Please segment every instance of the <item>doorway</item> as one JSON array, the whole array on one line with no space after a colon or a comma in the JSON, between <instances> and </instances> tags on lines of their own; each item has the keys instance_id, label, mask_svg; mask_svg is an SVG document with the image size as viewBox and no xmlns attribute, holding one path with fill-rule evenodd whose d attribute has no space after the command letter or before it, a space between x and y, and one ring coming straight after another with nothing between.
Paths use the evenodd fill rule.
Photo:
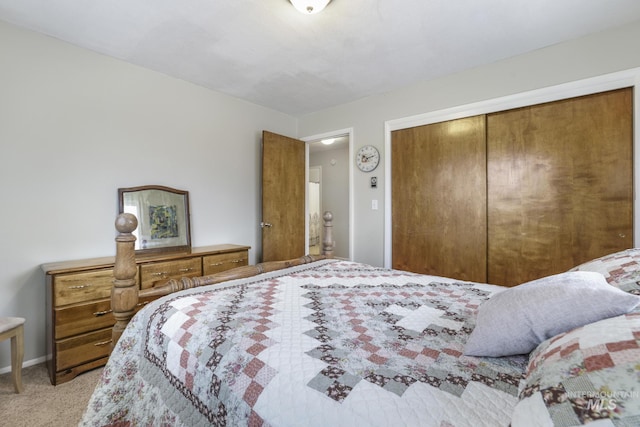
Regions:
<instances>
[{"instance_id":1,"label":"doorway","mask_svg":"<svg viewBox=\"0 0 640 427\"><path fill-rule=\"evenodd\" d=\"M310 254L322 252L324 223L323 215L326 210L333 213L333 224L334 257L349 259L353 259L352 249L353 245L352 239L351 178L351 131L343 131L330 134L320 135L304 139L307 143L308 150L307 169L307 204L306 229L308 250Z\"/></svg>"},{"instance_id":2,"label":"doorway","mask_svg":"<svg viewBox=\"0 0 640 427\"><path fill-rule=\"evenodd\" d=\"M307 193L308 207L308 235L309 233L308 244L309 248L307 252L312 255L318 255L322 253L323 231L322 188L322 166L309 166L309 176Z\"/></svg>"}]
</instances>

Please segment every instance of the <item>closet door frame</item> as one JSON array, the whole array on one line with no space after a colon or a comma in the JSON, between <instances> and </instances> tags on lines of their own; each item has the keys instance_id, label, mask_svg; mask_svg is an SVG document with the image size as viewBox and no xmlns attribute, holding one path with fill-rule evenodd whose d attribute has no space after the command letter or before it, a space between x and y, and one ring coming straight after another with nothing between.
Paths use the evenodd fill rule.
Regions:
<instances>
[{"instance_id":1,"label":"closet door frame","mask_svg":"<svg viewBox=\"0 0 640 427\"><path fill-rule=\"evenodd\" d=\"M604 75L568 83L464 105L400 119L385 121L385 154L384 158L385 178L384 249L384 266L388 268L392 267L392 260L391 185L392 181L391 160L391 133L396 130L431 124L445 121L517 108L628 87L632 87L634 91L633 103L634 107L633 118L634 137L633 142L633 160L634 170L640 171L640 67L629 70ZM640 202L634 196L634 247L640 243ZM634 173L633 189L640 188L640 173Z\"/></svg>"}]
</instances>

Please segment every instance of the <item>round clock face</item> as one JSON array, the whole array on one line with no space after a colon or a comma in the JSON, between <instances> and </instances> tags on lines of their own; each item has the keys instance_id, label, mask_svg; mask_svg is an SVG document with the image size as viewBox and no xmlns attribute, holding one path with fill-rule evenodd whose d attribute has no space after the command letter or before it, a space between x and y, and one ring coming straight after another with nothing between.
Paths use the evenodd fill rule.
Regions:
<instances>
[{"instance_id":1,"label":"round clock face","mask_svg":"<svg viewBox=\"0 0 640 427\"><path fill-rule=\"evenodd\" d=\"M360 148L357 153L356 158L356 163L359 169L364 172L369 172L374 170L378 165L380 160L380 156L378 151L373 145L367 145Z\"/></svg>"}]
</instances>

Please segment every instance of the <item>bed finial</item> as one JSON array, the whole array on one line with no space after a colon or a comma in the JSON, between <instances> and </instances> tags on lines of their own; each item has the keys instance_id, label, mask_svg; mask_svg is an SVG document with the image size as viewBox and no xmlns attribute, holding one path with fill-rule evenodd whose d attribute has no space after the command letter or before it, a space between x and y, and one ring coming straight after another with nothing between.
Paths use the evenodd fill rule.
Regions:
<instances>
[{"instance_id":1,"label":"bed finial","mask_svg":"<svg viewBox=\"0 0 640 427\"><path fill-rule=\"evenodd\" d=\"M331 211L325 211L323 215L324 223L323 253L327 258L332 258L334 250L334 243L332 235L332 231L333 227L332 223L333 215Z\"/></svg>"},{"instance_id":2,"label":"bed finial","mask_svg":"<svg viewBox=\"0 0 640 427\"><path fill-rule=\"evenodd\" d=\"M121 234L131 234L137 227L138 223L137 219L134 214L126 213L122 213L117 216L115 224L117 231ZM129 238L133 237L134 242L135 240L135 236L131 235Z\"/></svg>"},{"instance_id":3,"label":"bed finial","mask_svg":"<svg viewBox=\"0 0 640 427\"><path fill-rule=\"evenodd\" d=\"M118 233L115 239L116 243L116 253L114 269L114 278L111 296L111 304L113 315L116 321L112 331L112 339L111 348L113 349L129 321L133 315L138 301L138 287L136 282L137 268L135 257L135 244L136 238L132 233L137 227L138 223L137 219L133 214L127 213L120 213L116 219L115 226Z\"/></svg>"}]
</instances>

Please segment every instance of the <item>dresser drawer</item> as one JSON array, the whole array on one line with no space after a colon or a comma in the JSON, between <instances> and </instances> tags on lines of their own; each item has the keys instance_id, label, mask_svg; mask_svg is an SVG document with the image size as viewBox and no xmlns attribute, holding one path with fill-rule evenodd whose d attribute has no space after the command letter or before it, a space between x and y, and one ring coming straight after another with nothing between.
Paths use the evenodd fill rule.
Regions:
<instances>
[{"instance_id":1,"label":"dresser drawer","mask_svg":"<svg viewBox=\"0 0 640 427\"><path fill-rule=\"evenodd\" d=\"M112 313L110 298L90 303L73 305L62 308L55 309L54 314L54 323L55 327L54 338L58 340L75 335L93 331L99 329L111 327L115 324L115 319ZM136 307L136 312L148 303L150 301L140 301Z\"/></svg>"},{"instance_id":2,"label":"dresser drawer","mask_svg":"<svg viewBox=\"0 0 640 427\"><path fill-rule=\"evenodd\" d=\"M203 275L207 275L228 270L236 267L248 265L248 251L241 251L239 252L227 253L204 256L202 260L203 264Z\"/></svg>"},{"instance_id":3,"label":"dresser drawer","mask_svg":"<svg viewBox=\"0 0 640 427\"><path fill-rule=\"evenodd\" d=\"M55 346L57 355L55 371L60 371L66 369L94 360L109 356L112 336L112 328L108 328L90 333L77 336L63 340L57 341Z\"/></svg>"},{"instance_id":4,"label":"dresser drawer","mask_svg":"<svg viewBox=\"0 0 640 427\"><path fill-rule=\"evenodd\" d=\"M111 299L93 302L88 304L79 304L67 307L55 309L54 316L55 334L54 338L58 340L87 332L95 331L96 329L109 328L113 326L116 322L111 309ZM152 300L140 301L136 306L136 313L143 307L149 303Z\"/></svg>"},{"instance_id":5,"label":"dresser drawer","mask_svg":"<svg viewBox=\"0 0 640 427\"><path fill-rule=\"evenodd\" d=\"M111 290L113 279L113 268L75 273L55 276L53 280L53 305L56 307L75 303L107 298L110 298Z\"/></svg>"},{"instance_id":6,"label":"dresser drawer","mask_svg":"<svg viewBox=\"0 0 640 427\"><path fill-rule=\"evenodd\" d=\"M79 334L113 326L116 323L111 310L111 305L110 298L96 302L56 309L54 314L55 318L54 322L55 326L55 339L60 339Z\"/></svg>"},{"instance_id":7,"label":"dresser drawer","mask_svg":"<svg viewBox=\"0 0 640 427\"><path fill-rule=\"evenodd\" d=\"M141 285L141 289L151 288L165 284L169 280L173 278L178 279L182 277L193 277L202 275L201 262L200 256L192 258L162 262L158 262L140 265Z\"/></svg>"}]
</instances>

